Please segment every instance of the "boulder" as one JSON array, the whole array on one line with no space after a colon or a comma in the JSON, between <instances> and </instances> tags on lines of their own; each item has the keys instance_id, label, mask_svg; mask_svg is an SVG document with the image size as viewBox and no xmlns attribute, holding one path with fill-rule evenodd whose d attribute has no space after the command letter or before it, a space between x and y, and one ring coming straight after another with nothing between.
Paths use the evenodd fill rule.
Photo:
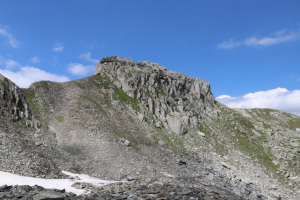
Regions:
<instances>
[{"instance_id":1,"label":"boulder","mask_svg":"<svg viewBox=\"0 0 300 200\"><path fill-rule=\"evenodd\" d=\"M174 116L168 115L167 117L167 121L169 126L171 130L172 131L177 134L179 135L183 135L187 133L187 128L185 128L181 122L180 118L178 116Z\"/></svg>"}]
</instances>

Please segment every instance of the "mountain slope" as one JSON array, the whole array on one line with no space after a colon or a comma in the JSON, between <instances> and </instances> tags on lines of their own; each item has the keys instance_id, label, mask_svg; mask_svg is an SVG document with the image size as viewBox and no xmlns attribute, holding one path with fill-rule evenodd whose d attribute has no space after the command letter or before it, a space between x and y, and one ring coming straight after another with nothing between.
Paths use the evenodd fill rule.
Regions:
<instances>
[{"instance_id":1,"label":"mountain slope","mask_svg":"<svg viewBox=\"0 0 300 200\"><path fill-rule=\"evenodd\" d=\"M109 57L101 60L97 65L94 76L63 83L45 81L34 83L27 89L18 90L19 93L25 96L24 102L28 102L28 108L39 125L32 128L26 126L26 121L11 122L5 114L1 119L7 121L14 127L19 123L21 132L32 134L28 140L36 142L36 151L43 152L42 156L37 155L33 158L46 156L51 162L48 167L49 176L60 176L59 170L63 170L84 173L102 178L117 179L128 179L137 178L144 180L150 177L155 177L161 181L204 188L214 188L220 192L226 191L244 198L257 199L258 197L273 198L279 193L284 199L297 199L299 189L299 155L300 117L292 114L266 109L231 109L215 101L208 82L198 78L192 78L185 75L169 71L158 64L147 62L137 62L117 57ZM23 173L23 170L9 169L17 163L11 163L12 159L1 155L2 162L1 170ZM16 138L16 132L6 130L5 135L10 134L14 136L9 142L17 142L25 140L23 136ZM20 146L20 151L26 152L21 156L28 155L34 151L27 151L25 146ZM31 175L43 174L36 169ZM7 147L8 143L0 147ZM12 150L17 154L19 150ZM0 101L6 102L7 98Z\"/></svg>"},{"instance_id":2,"label":"mountain slope","mask_svg":"<svg viewBox=\"0 0 300 200\"><path fill-rule=\"evenodd\" d=\"M16 85L6 78L0 75L0 109L1 113L0 122L0 170L17 173L24 175L29 175L45 177L57 177L60 175L60 171L57 165L49 160L53 155L53 151L46 146L42 146L40 142L37 138L40 132L39 131L40 123L32 113L31 107L21 90Z\"/></svg>"}]
</instances>

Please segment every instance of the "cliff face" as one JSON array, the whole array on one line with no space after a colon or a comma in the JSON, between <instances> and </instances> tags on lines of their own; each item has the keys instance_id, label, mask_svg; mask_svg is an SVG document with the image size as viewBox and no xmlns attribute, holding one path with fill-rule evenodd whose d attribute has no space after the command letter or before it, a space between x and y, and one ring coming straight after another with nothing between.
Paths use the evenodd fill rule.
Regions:
<instances>
[{"instance_id":1,"label":"cliff face","mask_svg":"<svg viewBox=\"0 0 300 200\"><path fill-rule=\"evenodd\" d=\"M24 95L21 91L19 87L17 86L12 82L6 78L4 76L0 75L0 112L1 116L11 119L13 121L17 121L21 120L25 122L26 125L30 127L35 127L33 128L38 129L40 125L39 121L35 119L34 115L33 115L30 107Z\"/></svg>"},{"instance_id":2,"label":"cliff face","mask_svg":"<svg viewBox=\"0 0 300 200\"><path fill-rule=\"evenodd\" d=\"M139 100L138 107L141 113L140 118L142 120L146 118L158 127L165 127L180 135L187 133L187 127L195 128L199 126L199 121L215 101L213 94L211 92L209 83L202 79L194 78L175 72L169 71L164 67L155 63L151 63L147 61L143 62L135 62L130 59L124 59L112 56L103 59L96 65L95 73L109 77L116 86L121 89L133 98Z\"/></svg>"}]
</instances>

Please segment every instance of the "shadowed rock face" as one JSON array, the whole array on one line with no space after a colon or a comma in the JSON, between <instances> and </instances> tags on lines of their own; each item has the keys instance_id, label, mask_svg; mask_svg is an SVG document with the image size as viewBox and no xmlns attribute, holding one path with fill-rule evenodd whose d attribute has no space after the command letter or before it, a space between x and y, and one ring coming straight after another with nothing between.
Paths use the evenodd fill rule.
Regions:
<instances>
[{"instance_id":1,"label":"shadowed rock face","mask_svg":"<svg viewBox=\"0 0 300 200\"><path fill-rule=\"evenodd\" d=\"M17 86L12 82L8 79L1 75L0 76L0 112L1 116L6 117L12 120L12 121L16 121L23 120L26 124L27 126L36 128L37 129L39 128L40 124L34 117L28 103L27 102L25 97L18 86Z\"/></svg>"},{"instance_id":2,"label":"shadowed rock face","mask_svg":"<svg viewBox=\"0 0 300 200\"><path fill-rule=\"evenodd\" d=\"M155 63L151 63L147 61L143 62L135 62L130 59L125 59L113 56L102 59L96 66L95 74L101 74L109 77L117 87L121 89L131 97L140 101L139 108L142 114L147 118L154 115L157 117L153 123L166 128L180 135L187 133L187 127L189 126L193 128L199 126L199 120L210 106L216 102L210 88L210 83L202 79L190 77L173 71L169 71L164 67Z\"/></svg>"}]
</instances>

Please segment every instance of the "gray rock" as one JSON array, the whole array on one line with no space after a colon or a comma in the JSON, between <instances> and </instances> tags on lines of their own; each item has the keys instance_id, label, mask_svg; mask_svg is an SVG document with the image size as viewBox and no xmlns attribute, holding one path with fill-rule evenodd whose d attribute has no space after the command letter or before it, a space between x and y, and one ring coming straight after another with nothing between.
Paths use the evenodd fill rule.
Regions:
<instances>
[{"instance_id":1,"label":"gray rock","mask_svg":"<svg viewBox=\"0 0 300 200\"><path fill-rule=\"evenodd\" d=\"M145 118L143 114L142 113L138 113L138 119L143 122L145 121Z\"/></svg>"},{"instance_id":2,"label":"gray rock","mask_svg":"<svg viewBox=\"0 0 300 200\"><path fill-rule=\"evenodd\" d=\"M48 191L43 191L38 194L34 196L33 195L33 200L62 200L66 197L64 196L66 195L58 193L54 191L46 190Z\"/></svg>"},{"instance_id":3,"label":"gray rock","mask_svg":"<svg viewBox=\"0 0 300 200\"><path fill-rule=\"evenodd\" d=\"M193 191L191 190L182 190L184 191L177 192L177 194L182 195L188 195L193 193Z\"/></svg>"},{"instance_id":4,"label":"gray rock","mask_svg":"<svg viewBox=\"0 0 300 200\"><path fill-rule=\"evenodd\" d=\"M125 140L124 144L127 148L128 147L130 146L130 142L127 140Z\"/></svg>"},{"instance_id":5,"label":"gray rock","mask_svg":"<svg viewBox=\"0 0 300 200\"><path fill-rule=\"evenodd\" d=\"M140 107L148 109L143 111L143 114L138 114L139 121L143 121L145 116L150 122L154 115L158 118L161 123L156 123L155 125L160 128L162 124L178 135L183 135L187 133L187 125L194 127L198 126L198 122L197 117L203 114L205 110L204 105L205 102L211 103L215 102L214 97L210 90L210 84L202 79L189 77L185 75L166 70L166 68L158 64L147 62L136 62L126 59L113 56L102 59L97 65L95 71L95 75L99 74L108 76L113 83L123 90L128 95L133 98L140 100ZM180 112L181 116L174 117L174 111ZM193 110L193 114L191 116L188 110ZM210 107L207 103L206 108Z\"/></svg>"},{"instance_id":6,"label":"gray rock","mask_svg":"<svg viewBox=\"0 0 300 200\"><path fill-rule=\"evenodd\" d=\"M177 114L177 116L173 116L169 115L167 117L167 121L169 126L172 131L179 135L183 135L187 133L187 130L183 125Z\"/></svg>"},{"instance_id":7,"label":"gray rock","mask_svg":"<svg viewBox=\"0 0 300 200\"><path fill-rule=\"evenodd\" d=\"M200 136L205 137L206 136L203 132L199 131L197 132Z\"/></svg>"},{"instance_id":8,"label":"gray rock","mask_svg":"<svg viewBox=\"0 0 300 200\"><path fill-rule=\"evenodd\" d=\"M166 145L164 141L160 140L158 141L158 145L164 148L166 147Z\"/></svg>"},{"instance_id":9,"label":"gray rock","mask_svg":"<svg viewBox=\"0 0 300 200\"><path fill-rule=\"evenodd\" d=\"M208 174L208 179L211 180L213 180L214 179L214 175L211 173Z\"/></svg>"},{"instance_id":10,"label":"gray rock","mask_svg":"<svg viewBox=\"0 0 300 200\"><path fill-rule=\"evenodd\" d=\"M221 162L221 165L224 167L228 169L230 169L229 163L228 165L226 162Z\"/></svg>"}]
</instances>

